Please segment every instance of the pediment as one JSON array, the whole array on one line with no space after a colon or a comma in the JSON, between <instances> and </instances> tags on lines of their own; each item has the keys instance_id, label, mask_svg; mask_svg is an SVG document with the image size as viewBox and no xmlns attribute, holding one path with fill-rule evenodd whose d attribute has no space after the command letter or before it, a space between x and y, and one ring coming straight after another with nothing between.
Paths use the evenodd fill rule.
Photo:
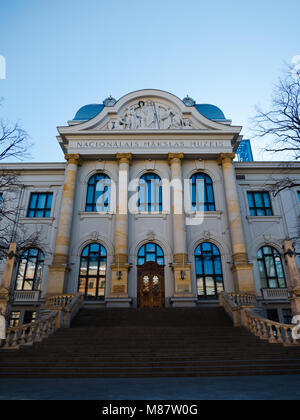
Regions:
<instances>
[{"instance_id":1,"label":"pediment","mask_svg":"<svg viewBox=\"0 0 300 420\"><path fill-rule=\"evenodd\" d=\"M66 131L69 133L79 133L84 131L95 132L123 132L150 131L164 131L213 130L230 131L230 126L210 120L200 114L196 108L185 105L179 98L167 92L152 90L144 90L131 93L125 96L116 102L114 106L107 106L94 118L86 122L70 126ZM65 132L62 128L61 133Z\"/></svg>"}]
</instances>

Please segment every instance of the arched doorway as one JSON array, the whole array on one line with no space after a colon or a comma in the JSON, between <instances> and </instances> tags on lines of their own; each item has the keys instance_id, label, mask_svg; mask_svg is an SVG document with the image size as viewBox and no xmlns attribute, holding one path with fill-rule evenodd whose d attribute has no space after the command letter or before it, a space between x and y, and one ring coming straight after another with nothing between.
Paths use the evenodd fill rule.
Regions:
<instances>
[{"instance_id":1,"label":"arched doorway","mask_svg":"<svg viewBox=\"0 0 300 420\"><path fill-rule=\"evenodd\" d=\"M160 308L165 306L164 268L164 254L162 248L158 245L154 243L147 243L141 247L138 253L138 306L142 308Z\"/></svg>"}]
</instances>

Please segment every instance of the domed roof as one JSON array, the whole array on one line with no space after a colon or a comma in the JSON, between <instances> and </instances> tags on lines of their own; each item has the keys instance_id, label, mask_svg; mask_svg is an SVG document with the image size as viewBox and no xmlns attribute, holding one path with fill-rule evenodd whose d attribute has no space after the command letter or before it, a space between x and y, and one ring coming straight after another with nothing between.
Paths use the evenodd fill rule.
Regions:
<instances>
[{"instance_id":1,"label":"domed roof","mask_svg":"<svg viewBox=\"0 0 300 420\"><path fill-rule=\"evenodd\" d=\"M194 100L188 96L182 100L185 105L191 107L195 107L200 114L207 118L211 120L218 121L227 121L226 117L220 108L214 105L210 104L196 104ZM80 108L74 117L73 121L87 121L93 118L97 115L102 111L104 107L111 107L116 103L116 99L110 96L104 100L103 104L92 104L86 105Z\"/></svg>"},{"instance_id":2,"label":"domed roof","mask_svg":"<svg viewBox=\"0 0 300 420\"><path fill-rule=\"evenodd\" d=\"M85 121L89 120L93 118L97 115L103 110L104 106L103 104L88 104L90 105L86 105L80 108L76 114L73 121Z\"/></svg>"},{"instance_id":3,"label":"domed roof","mask_svg":"<svg viewBox=\"0 0 300 420\"><path fill-rule=\"evenodd\" d=\"M226 118L224 114L221 109L214 105L208 104L196 104L195 106L196 108L202 115L211 120L221 120L226 121Z\"/></svg>"}]
</instances>

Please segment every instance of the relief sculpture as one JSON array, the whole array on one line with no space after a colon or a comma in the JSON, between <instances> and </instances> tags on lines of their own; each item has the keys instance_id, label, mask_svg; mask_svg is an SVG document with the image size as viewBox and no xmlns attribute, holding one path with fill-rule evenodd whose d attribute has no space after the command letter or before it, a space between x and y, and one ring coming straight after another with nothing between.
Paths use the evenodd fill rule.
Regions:
<instances>
[{"instance_id":1,"label":"relief sculpture","mask_svg":"<svg viewBox=\"0 0 300 420\"><path fill-rule=\"evenodd\" d=\"M128 130L151 129L160 129L164 130L181 129L190 129L194 128L190 119L183 119L180 113L166 105L158 104L150 100L145 100L147 101L140 100L137 104L128 106L118 118L109 120L106 126L107 130Z\"/></svg>"}]
</instances>

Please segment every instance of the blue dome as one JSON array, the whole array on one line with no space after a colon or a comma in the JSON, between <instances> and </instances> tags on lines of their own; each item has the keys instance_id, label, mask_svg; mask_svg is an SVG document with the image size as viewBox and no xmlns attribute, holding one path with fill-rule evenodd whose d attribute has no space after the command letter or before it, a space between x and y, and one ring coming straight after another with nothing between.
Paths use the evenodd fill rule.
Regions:
<instances>
[{"instance_id":1,"label":"blue dome","mask_svg":"<svg viewBox=\"0 0 300 420\"><path fill-rule=\"evenodd\" d=\"M196 104L195 106L196 108L202 115L211 120L221 120L226 121L226 118L224 114L221 110L221 109L214 105L208 104Z\"/></svg>"},{"instance_id":2,"label":"blue dome","mask_svg":"<svg viewBox=\"0 0 300 420\"><path fill-rule=\"evenodd\" d=\"M103 110L104 106L103 104L89 104L91 105L86 105L80 108L76 114L73 121L85 121L89 120L93 118L97 115Z\"/></svg>"}]
</instances>

